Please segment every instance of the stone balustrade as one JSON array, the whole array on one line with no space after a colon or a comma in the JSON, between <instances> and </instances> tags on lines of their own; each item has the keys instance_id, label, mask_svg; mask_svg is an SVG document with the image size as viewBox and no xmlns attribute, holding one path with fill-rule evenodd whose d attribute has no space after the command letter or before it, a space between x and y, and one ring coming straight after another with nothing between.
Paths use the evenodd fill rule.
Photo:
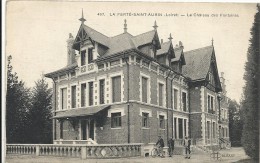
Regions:
<instances>
[{"instance_id":1,"label":"stone balustrade","mask_svg":"<svg viewBox=\"0 0 260 163\"><path fill-rule=\"evenodd\" d=\"M142 156L143 148L143 144L101 144L93 145L73 144L7 144L7 154L33 155L40 156L47 156L70 157L76 157L84 159L91 158L112 158L133 157Z\"/></svg>"}]
</instances>

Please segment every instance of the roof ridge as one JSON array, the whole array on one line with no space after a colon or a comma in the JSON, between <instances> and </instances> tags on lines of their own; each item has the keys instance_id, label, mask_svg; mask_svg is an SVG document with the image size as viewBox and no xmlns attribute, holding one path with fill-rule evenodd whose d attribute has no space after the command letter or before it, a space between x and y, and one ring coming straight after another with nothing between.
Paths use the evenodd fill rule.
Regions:
<instances>
[{"instance_id":1,"label":"roof ridge","mask_svg":"<svg viewBox=\"0 0 260 163\"><path fill-rule=\"evenodd\" d=\"M187 53L195 51L204 49L209 48L214 48L212 47L214 46L211 45L207 46L195 49L184 52L185 53Z\"/></svg>"},{"instance_id":2,"label":"roof ridge","mask_svg":"<svg viewBox=\"0 0 260 163\"><path fill-rule=\"evenodd\" d=\"M124 34L128 34L133 37L135 37L133 35L127 32L126 33L122 33L108 38L114 38Z\"/></svg>"}]
</instances>

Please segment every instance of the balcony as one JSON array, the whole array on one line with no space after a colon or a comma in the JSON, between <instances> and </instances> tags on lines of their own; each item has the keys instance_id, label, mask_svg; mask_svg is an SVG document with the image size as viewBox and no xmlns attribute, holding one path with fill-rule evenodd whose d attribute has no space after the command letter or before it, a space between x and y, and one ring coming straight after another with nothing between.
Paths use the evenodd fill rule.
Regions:
<instances>
[{"instance_id":1,"label":"balcony","mask_svg":"<svg viewBox=\"0 0 260 163\"><path fill-rule=\"evenodd\" d=\"M80 69L80 73L82 74L94 72L96 67L94 63L89 63L91 64L81 66Z\"/></svg>"}]
</instances>

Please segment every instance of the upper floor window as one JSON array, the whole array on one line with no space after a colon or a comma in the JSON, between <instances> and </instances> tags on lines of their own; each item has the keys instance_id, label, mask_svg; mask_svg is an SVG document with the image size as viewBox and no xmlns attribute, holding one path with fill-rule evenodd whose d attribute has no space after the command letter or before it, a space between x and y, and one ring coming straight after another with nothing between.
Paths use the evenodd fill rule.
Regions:
<instances>
[{"instance_id":1,"label":"upper floor window","mask_svg":"<svg viewBox=\"0 0 260 163\"><path fill-rule=\"evenodd\" d=\"M149 113L142 112L142 127L148 128L149 127L149 123L148 125L149 121Z\"/></svg>"},{"instance_id":2,"label":"upper floor window","mask_svg":"<svg viewBox=\"0 0 260 163\"><path fill-rule=\"evenodd\" d=\"M64 110L62 109L67 109L67 88L62 88L61 91L61 109Z\"/></svg>"},{"instance_id":3,"label":"upper floor window","mask_svg":"<svg viewBox=\"0 0 260 163\"><path fill-rule=\"evenodd\" d=\"M82 50L84 51L81 51L81 66L86 65L86 50Z\"/></svg>"},{"instance_id":4,"label":"upper floor window","mask_svg":"<svg viewBox=\"0 0 260 163\"><path fill-rule=\"evenodd\" d=\"M210 84L213 84L214 78L213 79L213 75L210 71L208 75L209 77L208 76Z\"/></svg>"},{"instance_id":5,"label":"upper floor window","mask_svg":"<svg viewBox=\"0 0 260 163\"><path fill-rule=\"evenodd\" d=\"M82 84L81 85L81 107L85 107L86 105L86 83Z\"/></svg>"},{"instance_id":6,"label":"upper floor window","mask_svg":"<svg viewBox=\"0 0 260 163\"><path fill-rule=\"evenodd\" d=\"M159 106L163 106L163 84L159 83L158 87L159 86L158 92L159 90L158 95L159 93L159 100L158 98L159 102Z\"/></svg>"},{"instance_id":7,"label":"upper floor window","mask_svg":"<svg viewBox=\"0 0 260 163\"><path fill-rule=\"evenodd\" d=\"M147 96L148 88L147 90L148 84L147 86L148 82L148 79L144 77L142 77L142 87L141 85L142 89L142 102L148 103L147 102Z\"/></svg>"},{"instance_id":8,"label":"upper floor window","mask_svg":"<svg viewBox=\"0 0 260 163\"><path fill-rule=\"evenodd\" d=\"M118 113L111 113L111 128L116 128L121 127L121 112L116 112Z\"/></svg>"},{"instance_id":9,"label":"upper floor window","mask_svg":"<svg viewBox=\"0 0 260 163\"><path fill-rule=\"evenodd\" d=\"M176 89L174 89L174 109L177 110L177 106L178 102L177 99L178 101L178 90Z\"/></svg>"},{"instance_id":10,"label":"upper floor window","mask_svg":"<svg viewBox=\"0 0 260 163\"><path fill-rule=\"evenodd\" d=\"M105 93L105 80L103 79L99 81L99 90L100 100L99 98L100 102L99 100L100 104L104 104L105 99L104 101Z\"/></svg>"},{"instance_id":11,"label":"upper floor window","mask_svg":"<svg viewBox=\"0 0 260 163\"><path fill-rule=\"evenodd\" d=\"M163 115L159 115L159 127L162 129L166 128L165 127L165 123L164 116Z\"/></svg>"},{"instance_id":12,"label":"upper floor window","mask_svg":"<svg viewBox=\"0 0 260 163\"><path fill-rule=\"evenodd\" d=\"M93 82L89 82L89 106L92 106L93 104Z\"/></svg>"},{"instance_id":13,"label":"upper floor window","mask_svg":"<svg viewBox=\"0 0 260 163\"><path fill-rule=\"evenodd\" d=\"M112 102L121 102L121 76L115 76L117 77L113 77L112 80Z\"/></svg>"},{"instance_id":14,"label":"upper floor window","mask_svg":"<svg viewBox=\"0 0 260 163\"><path fill-rule=\"evenodd\" d=\"M212 111L213 113L214 109L214 97L210 95L208 95L207 104L208 102L207 107L208 105L208 111L211 112Z\"/></svg>"},{"instance_id":15,"label":"upper floor window","mask_svg":"<svg viewBox=\"0 0 260 163\"><path fill-rule=\"evenodd\" d=\"M93 48L89 48L88 51L88 63L92 63L93 61Z\"/></svg>"},{"instance_id":16,"label":"upper floor window","mask_svg":"<svg viewBox=\"0 0 260 163\"><path fill-rule=\"evenodd\" d=\"M182 92L182 103L183 111L185 111L186 113L187 109L187 96L185 92Z\"/></svg>"},{"instance_id":17,"label":"upper floor window","mask_svg":"<svg viewBox=\"0 0 260 163\"><path fill-rule=\"evenodd\" d=\"M71 108L76 108L76 86L72 86L71 89Z\"/></svg>"}]
</instances>

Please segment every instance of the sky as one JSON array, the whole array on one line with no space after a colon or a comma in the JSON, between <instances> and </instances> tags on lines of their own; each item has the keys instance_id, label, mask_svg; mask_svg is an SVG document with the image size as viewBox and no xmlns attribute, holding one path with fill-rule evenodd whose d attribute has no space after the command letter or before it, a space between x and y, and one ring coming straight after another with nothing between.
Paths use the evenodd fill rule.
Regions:
<instances>
[{"instance_id":1,"label":"sky","mask_svg":"<svg viewBox=\"0 0 260 163\"><path fill-rule=\"evenodd\" d=\"M159 38L166 41L171 32L174 46L181 40L184 46L184 51L186 51L211 45L212 37L214 40L214 45L218 68L219 73L224 71L227 88L227 96L238 101L240 100L244 83L243 77L248 45L250 37L250 29L252 26L254 14L256 13L256 4L214 3L184 3L126 2L68 2L64 1L48 2L40 1L36 2L30 1L11 1L7 3L6 12L6 55L12 55L13 59L12 64L20 79L24 81L28 87L34 87L34 82L41 78L42 74L51 72L66 66L67 60L67 52L66 41L71 33L75 37L80 26L81 21L77 20L81 17L82 8L86 20L85 24L108 36L114 36L123 33L124 18L127 20L127 24L128 32L133 35L137 35L152 30L155 19L157 21ZM125 13L146 13L146 16L130 16ZM153 14L157 13L157 16L148 15L149 13ZM51 79L46 80L51 83Z\"/></svg>"}]
</instances>

